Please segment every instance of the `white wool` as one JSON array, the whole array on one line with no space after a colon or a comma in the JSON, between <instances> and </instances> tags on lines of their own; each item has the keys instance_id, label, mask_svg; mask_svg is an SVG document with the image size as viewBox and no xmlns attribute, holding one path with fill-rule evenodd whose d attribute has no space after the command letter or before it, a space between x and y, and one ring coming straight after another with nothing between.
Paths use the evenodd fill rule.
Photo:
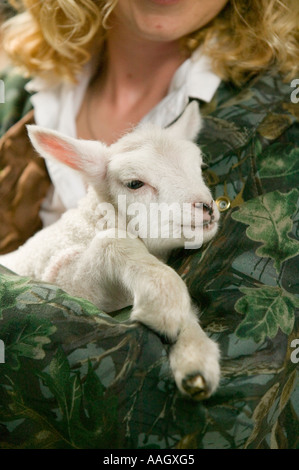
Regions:
<instances>
[{"instance_id":1,"label":"white wool","mask_svg":"<svg viewBox=\"0 0 299 470\"><path fill-rule=\"evenodd\" d=\"M178 121L168 129L161 129L151 125L145 125L134 130L109 147L99 142L78 140L35 126L29 126L29 135L37 151L46 158L55 159L81 172L89 185L88 193L80 202L77 208L68 210L58 222L40 231L15 252L0 257L0 263L19 274L55 284L71 294L89 299L100 308L108 312L133 304L131 319L139 321L168 338L173 344L170 353L170 362L179 391L196 399L205 398L215 391L219 380L219 354L217 345L206 336L199 324L186 285L175 271L165 264L171 250L186 243L184 203L191 207L190 220L192 226L199 228L204 242L211 240L217 231L219 212L203 179L201 170L202 160L200 149L191 141L197 136L201 124L197 103L191 103ZM179 211L166 213L170 218L162 230L160 220L153 221L147 217L153 205L160 208L178 207ZM127 185L137 181L144 184L134 190ZM150 228L162 231L157 237L151 236ZM197 217L205 204L205 208L201 220ZM138 219L132 209L138 209ZM136 237L136 225L139 231Z\"/></svg>"}]
</instances>

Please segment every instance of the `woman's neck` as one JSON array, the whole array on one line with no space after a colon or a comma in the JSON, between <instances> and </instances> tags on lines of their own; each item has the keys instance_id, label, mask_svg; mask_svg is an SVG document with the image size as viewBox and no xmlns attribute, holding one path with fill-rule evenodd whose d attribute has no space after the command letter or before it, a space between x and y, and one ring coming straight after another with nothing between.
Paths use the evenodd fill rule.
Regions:
<instances>
[{"instance_id":1,"label":"woman's neck","mask_svg":"<svg viewBox=\"0 0 299 470\"><path fill-rule=\"evenodd\" d=\"M137 37L124 27L119 25L108 30L107 41L107 57L104 72L95 77L90 86L77 121L78 135L83 138L96 138L110 144L117 140L123 133L136 124L156 105L164 98L167 93L172 78L178 67L182 64L186 57L182 52L179 42L156 42Z\"/></svg>"},{"instance_id":2,"label":"woman's neck","mask_svg":"<svg viewBox=\"0 0 299 470\"><path fill-rule=\"evenodd\" d=\"M103 80L103 89L110 97L114 105L119 106L133 105L146 96L151 97L152 100L158 102L166 95L172 78L175 72L185 59L178 42L165 43L155 42L143 39L137 38L128 31L124 31L122 27L120 26L109 31L107 43L108 60L106 73Z\"/></svg>"}]
</instances>

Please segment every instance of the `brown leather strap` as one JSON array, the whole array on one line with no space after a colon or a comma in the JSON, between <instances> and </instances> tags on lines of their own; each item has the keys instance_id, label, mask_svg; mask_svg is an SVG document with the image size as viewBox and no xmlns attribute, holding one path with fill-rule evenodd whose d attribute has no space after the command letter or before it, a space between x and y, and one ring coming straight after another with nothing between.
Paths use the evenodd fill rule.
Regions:
<instances>
[{"instance_id":1,"label":"brown leather strap","mask_svg":"<svg viewBox=\"0 0 299 470\"><path fill-rule=\"evenodd\" d=\"M14 250L23 243L38 230L42 228L42 224L39 215L40 206L51 184L45 165L44 160L36 154L28 137L26 125L34 123L33 109L6 132L6 133L0 140L0 253L7 253Z\"/></svg>"}]
</instances>

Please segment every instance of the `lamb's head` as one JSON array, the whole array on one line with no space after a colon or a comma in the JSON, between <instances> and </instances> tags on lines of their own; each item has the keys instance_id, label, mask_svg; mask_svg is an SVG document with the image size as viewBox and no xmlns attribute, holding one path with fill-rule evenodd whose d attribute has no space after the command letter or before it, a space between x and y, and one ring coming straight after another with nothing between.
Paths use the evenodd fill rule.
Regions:
<instances>
[{"instance_id":1,"label":"lamb's head","mask_svg":"<svg viewBox=\"0 0 299 470\"><path fill-rule=\"evenodd\" d=\"M53 158L81 172L99 195L113 205L117 213L116 220L121 220L124 228L133 235L141 237L152 252L165 252L176 247L184 246L188 248L197 247L211 239L217 231L219 212L210 192L203 179L202 172L202 158L200 150L192 141L197 136L200 129L200 119L197 103L190 103L180 118L170 128L162 129L152 125L141 125L109 147L99 142L71 139L56 132L43 129L36 126L28 126L30 138L38 152L46 158Z\"/></svg>"}]
</instances>

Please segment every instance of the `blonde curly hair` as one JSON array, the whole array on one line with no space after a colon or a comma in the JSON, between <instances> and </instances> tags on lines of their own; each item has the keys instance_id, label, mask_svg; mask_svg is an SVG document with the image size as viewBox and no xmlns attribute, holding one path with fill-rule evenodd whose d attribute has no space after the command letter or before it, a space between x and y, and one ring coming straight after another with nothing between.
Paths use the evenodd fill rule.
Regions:
<instances>
[{"instance_id":1,"label":"blonde curly hair","mask_svg":"<svg viewBox=\"0 0 299 470\"><path fill-rule=\"evenodd\" d=\"M224 80L230 80L239 85L253 75L272 66L288 78L295 76L299 68L299 0L229 0L220 14L204 27L182 38L182 46L190 53L200 45L211 58L215 72ZM15 64L20 66L31 76L41 75L49 76L54 74L60 78L73 80L82 67L90 58L95 46L104 56L106 31L109 26L109 16L119 0L10 0L11 5L19 12L15 17L7 21L3 26L4 40L4 48Z\"/></svg>"}]
</instances>

